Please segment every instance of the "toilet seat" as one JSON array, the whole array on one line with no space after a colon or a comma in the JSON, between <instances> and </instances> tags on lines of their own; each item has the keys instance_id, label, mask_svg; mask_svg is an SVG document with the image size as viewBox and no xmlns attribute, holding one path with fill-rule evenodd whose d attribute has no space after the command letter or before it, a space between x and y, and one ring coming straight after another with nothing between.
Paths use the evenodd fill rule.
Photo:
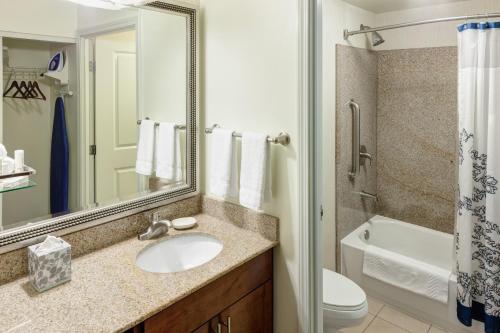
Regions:
<instances>
[{"instance_id":1,"label":"toilet seat","mask_svg":"<svg viewBox=\"0 0 500 333\"><path fill-rule=\"evenodd\" d=\"M325 310L338 311L357 311L362 309L367 306L366 301L366 294L358 285L346 277L340 274L327 269L323 269L323 305Z\"/></svg>"},{"instance_id":2,"label":"toilet seat","mask_svg":"<svg viewBox=\"0 0 500 333\"><path fill-rule=\"evenodd\" d=\"M323 313L324 333L338 332L343 328L353 327L361 323L368 313L368 306L365 292L355 283L346 277L327 269L323 269Z\"/></svg>"}]
</instances>

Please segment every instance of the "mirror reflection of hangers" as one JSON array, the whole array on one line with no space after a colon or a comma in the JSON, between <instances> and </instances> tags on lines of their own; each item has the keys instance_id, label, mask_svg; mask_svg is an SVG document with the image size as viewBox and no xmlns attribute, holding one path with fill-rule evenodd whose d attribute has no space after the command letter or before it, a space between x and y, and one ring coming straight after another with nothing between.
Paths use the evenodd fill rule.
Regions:
<instances>
[{"instance_id":1,"label":"mirror reflection of hangers","mask_svg":"<svg viewBox=\"0 0 500 333\"><path fill-rule=\"evenodd\" d=\"M34 90L33 92L33 83L34 82L30 81L29 80L27 84L29 97L34 98L38 97L37 96L37 94Z\"/></svg>"},{"instance_id":2,"label":"mirror reflection of hangers","mask_svg":"<svg viewBox=\"0 0 500 333\"><path fill-rule=\"evenodd\" d=\"M33 84L33 89L37 95L36 99L39 99L46 100L46 98L42 91L41 90L39 86L37 81L34 81ZM39 95L41 96L38 96Z\"/></svg>"},{"instance_id":3,"label":"mirror reflection of hangers","mask_svg":"<svg viewBox=\"0 0 500 333\"><path fill-rule=\"evenodd\" d=\"M18 98L20 97L16 97L19 92L21 92L21 90L18 83L14 80L11 84L9 88L3 93L3 97L14 98ZM14 89L15 89L14 95L10 96L9 97L9 93ZM24 99L24 94L23 97Z\"/></svg>"},{"instance_id":4,"label":"mirror reflection of hangers","mask_svg":"<svg viewBox=\"0 0 500 333\"><path fill-rule=\"evenodd\" d=\"M3 92L3 97L8 98L25 99L33 99L46 100L46 96L42 91L37 81L35 75L35 80L26 82L23 78L19 83L15 76L18 74L14 68L11 68L12 71L8 81L7 82L6 87L9 87ZM10 86L8 85L13 75L15 79L11 82ZM27 75L32 74L31 72ZM24 75L21 76L24 77Z\"/></svg>"}]
</instances>

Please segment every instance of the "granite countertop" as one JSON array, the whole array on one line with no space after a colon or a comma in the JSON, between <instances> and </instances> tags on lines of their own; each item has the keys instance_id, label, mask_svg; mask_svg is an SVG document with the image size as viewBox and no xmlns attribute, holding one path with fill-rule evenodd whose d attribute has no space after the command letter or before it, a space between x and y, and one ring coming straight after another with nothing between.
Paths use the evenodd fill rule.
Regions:
<instances>
[{"instance_id":1,"label":"granite countertop","mask_svg":"<svg viewBox=\"0 0 500 333\"><path fill-rule=\"evenodd\" d=\"M199 224L196 228L184 231L170 230L167 237L188 233L207 233L219 239L224 245L222 252L211 261L201 266L183 272L163 274L145 272L136 266L135 259L141 249L159 240L140 241L135 238L127 240L78 258L72 261L72 281L42 293L36 292L31 286L27 277L0 286L0 332L18 333L41 332L59 333L78 332L121 332L136 325L184 297L269 249L275 246L278 242L267 239L256 232L241 228L233 224L205 214L196 215Z\"/></svg>"}]
</instances>

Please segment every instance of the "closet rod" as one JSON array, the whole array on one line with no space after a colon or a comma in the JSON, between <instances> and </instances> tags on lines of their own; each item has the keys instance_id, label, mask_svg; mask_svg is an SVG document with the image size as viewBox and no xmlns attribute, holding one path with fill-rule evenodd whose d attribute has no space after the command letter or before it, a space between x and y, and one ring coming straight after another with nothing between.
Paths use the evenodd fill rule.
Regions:
<instances>
[{"instance_id":1,"label":"closet rod","mask_svg":"<svg viewBox=\"0 0 500 333\"><path fill-rule=\"evenodd\" d=\"M287 146L290 142L290 138L289 134L285 132L281 132L278 136L274 137L269 136L267 137L267 141L274 144L280 144L284 146ZM205 133L210 134L212 133L214 129L219 128L220 128L220 125L216 124L215 123L212 127L208 128L205 129ZM242 134L238 132L233 132L233 137L242 137Z\"/></svg>"},{"instance_id":2,"label":"closet rod","mask_svg":"<svg viewBox=\"0 0 500 333\"><path fill-rule=\"evenodd\" d=\"M14 73L27 74L25 73L32 74L39 74L43 73L47 71L47 68L38 67L5 67L5 68L2 73Z\"/></svg>"},{"instance_id":3,"label":"closet rod","mask_svg":"<svg viewBox=\"0 0 500 333\"><path fill-rule=\"evenodd\" d=\"M348 29L344 29L344 39L347 40L350 36L354 35L380 31L420 25L453 21L463 21L481 19L496 18L500 17L500 13L491 13L489 14L479 14L462 16L448 17L433 19L418 21L409 22L391 25L382 26L378 27L362 29L353 31L349 31Z\"/></svg>"},{"instance_id":4,"label":"closet rod","mask_svg":"<svg viewBox=\"0 0 500 333\"><path fill-rule=\"evenodd\" d=\"M175 125L176 130L177 129L184 130L186 129L186 126L184 125ZM142 122L142 120L137 120L137 125L140 125ZM155 126L159 126L160 124L159 122L155 122ZM145 118L148 120L150 119Z\"/></svg>"}]
</instances>

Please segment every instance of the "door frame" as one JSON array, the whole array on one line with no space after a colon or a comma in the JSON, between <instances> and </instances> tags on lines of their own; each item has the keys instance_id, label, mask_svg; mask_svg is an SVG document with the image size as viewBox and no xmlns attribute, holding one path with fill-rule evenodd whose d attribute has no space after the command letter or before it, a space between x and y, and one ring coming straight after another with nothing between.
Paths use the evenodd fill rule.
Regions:
<instances>
[{"instance_id":1,"label":"door frame","mask_svg":"<svg viewBox=\"0 0 500 333\"><path fill-rule=\"evenodd\" d=\"M136 32L136 76L139 80L139 70L138 66L140 62L141 52L139 47L140 43L140 35L138 31L139 26L137 18L125 18L78 31L80 51L80 85L79 90L81 95L79 120L83 128L80 134L80 155L81 161L84 161L84 169L80 174L80 189L81 206L85 208L90 205L96 203L95 155L90 155L90 146L95 145L96 140L95 135L95 72L91 67L95 59L95 37L115 32L134 29ZM140 119L139 101L141 97L139 88L140 82L137 82L137 98L136 103L137 115ZM143 185L139 183L138 187Z\"/></svg>"},{"instance_id":2,"label":"door frame","mask_svg":"<svg viewBox=\"0 0 500 333\"><path fill-rule=\"evenodd\" d=\"M299 40L298 47L299 59L298 64L299 74L298 151L298 175L299 183L298 194L299 216L299 290L298 305L300 332L323 332L322 299L322 258L321 233L321 194L320 190L321 170L321 74L321 22L322 0L299 0L298 7Z\"/></svg>"}]
</instances>

